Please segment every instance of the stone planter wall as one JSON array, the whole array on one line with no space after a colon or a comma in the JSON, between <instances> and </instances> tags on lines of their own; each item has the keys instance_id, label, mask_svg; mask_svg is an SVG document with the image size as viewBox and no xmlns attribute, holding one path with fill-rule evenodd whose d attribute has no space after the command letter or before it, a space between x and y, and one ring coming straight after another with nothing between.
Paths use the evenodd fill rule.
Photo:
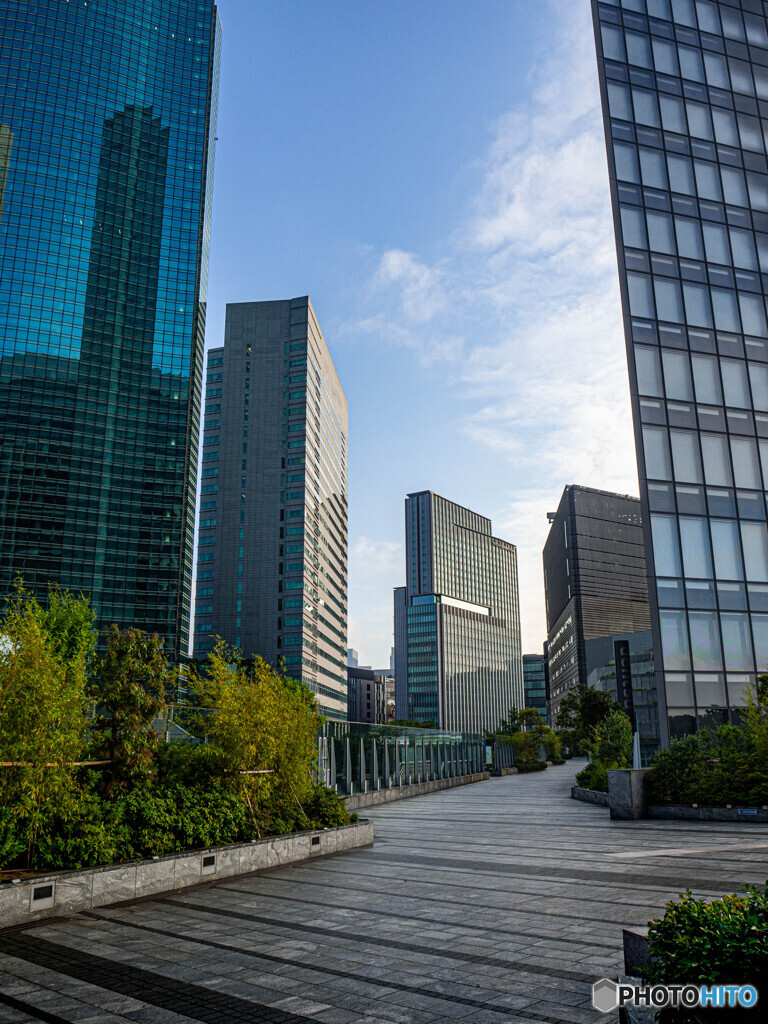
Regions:
<instances>
[{"instance_id":1,"label":"stone planter wall","mask_svg":"<svg viewBox=\"0 0 768 1024\"><path fill-rule=\"evenodd\" d=\"M374 790L366 793L357 794L344 798L344 802L348 810L352 811L395 800L424 795L467 784L488 780L489 776L488 772L481 772L476 774L399 786L387 789Z\"/></svg>"},{"instance_id":2,"label":"stone planter wall","mask_svg":"<svg viewBox=\"0 0 768 1024\"><path fill-rule=\"evenodd\" d=\"M69 872L58 872L0 884L0 927L14 926L47 917L69 915L93 908L176 890L206 882L284 865L316 856L336 853L371 844L373 840L373 823L368 820L337 828L295 834L204 850L191 851L150 860Z\"/></svg>"},{"instance_id":3,"label":"stone planter wall","mask_svg":"<svg viewBox=\"0 0 768 1024\"><path fill-rule=\"evenodd\" d=\"M768 823L768 809L761 806L751 808L698 806L688 805L649 805L647 809L647 818L664 819L674 819L708 821L722 821L746 823Z\"/></svg>"},{"instance_id":4,"label":"stone planter wall","mask_svg":"<svg viewBox=\"0 0 768 1024\"><path fill-rule=\"evenodd\" d=\"M608 807L608 794L601 791L592 790L574 785L571 789L571 798L606 807Z\"/></svg>"}]
</instances>

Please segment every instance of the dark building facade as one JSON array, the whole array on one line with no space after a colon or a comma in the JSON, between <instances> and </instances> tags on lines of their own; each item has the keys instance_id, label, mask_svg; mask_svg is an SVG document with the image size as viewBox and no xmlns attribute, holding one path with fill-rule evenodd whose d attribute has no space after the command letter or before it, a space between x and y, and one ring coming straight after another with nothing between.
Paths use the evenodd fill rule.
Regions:
<instances>
[{"instance_id":1,"label":"dark building facade","mask_svg":"<svg viewBox=\"0 0 768 1024\"><path fill-rule=\"evenodd\" d=\"M159 633L172 658L188 652L199 422L220 32L213 0L110 0L80 5L47 0L0 0L0 317L0 400L3 422L0 449L0 593L7 593L17 575L41 597L51 581L92 597L99 627L114 622Z\"/></svg>"},{"instance_id":2,"label":"dark building facade","mask_svg":"<svg viewBox=\"0 0 768 1024\"><path fill-rule=\"evenodd\" d=\"M524 699L526 708L534 708L540 712L545 721L547 720L547 663L545 654L523 655Z\"/></svg>"},{"instance_id":3,"label":"dark building facade","mask_svg":"<svg viewBox=\"0 0 768 1024\"><path fill-rule=\"evenodd\" d=\"M631 3L595 2L593 6L635 430L663 740L739 714L749 683L768 666L768 536L765 495L768 490L768 326L765 301L768 275L768 30L765 5L759 0L641 0Z\"/></svg>"},{"instance_id":4,"label":"dark building facade","mask_svg":"<svg viewBox=\"0 0 768 1024\"><path fill-rule=\"evenodd\" d=\"M651 630L636 633L598 638L586 642L588 676L587 685L611 694L632 718L640 735L641 754L645 766L660 744L658 702Z\"/></svg>"},{"instance_id":5,"label":"dark building facade","mask_svg":"<svg viewBox=\"0 0 768 1024\"><path fill-rule=\"evenodd\" d=\"M577 685L586 685L588 673L585 642L593 638L648 630L650 625L643 538L639 500L633 497L577 486L569 485L564 490L557 512L550 516L551 524L543 554L548 640L548 663L550 694L550 713L554 724L563 697Z\"/></svg>"},{"instance_id":6,"label":"dark building facade","mask_svg":"<svg viewBox=\"0 0 768 1024\"><path fill-rule=\"evenodd\" d=\"M324 715L342 721L347 715L347 402L308 296L291 299L227 305L224 348L210 349L207 368L196 589L194 654L204 658L218 635L249 657L257 654L274 666L282 659L289 674L300 679L316 692Z\"/></svg>"},{"instance_id":7,"label":"dark building facade","mask_svg":"<svg viewBox=\"0 0 768 1024\"><path fill-rule=\"evenodd\" d=\"M349 666L347 670L347 712L349 721L370 724L385 724L387 720L387 707L386 678L369 669Z\"/></svg>"},{"instance_id":8,"label":"dark building facade","mask_svg":"<svg viewBox=\"0 0 768 1024\"><path fill-rule=\"evenodd\" d=\"M516 547L491 535L491 521L430 491L410 494L405 501L407 586L394 590L396 717L436 723L439 728L471 732L494 729L512 706L522 707L524 700L520 635Z\"/></svg>"}]
</instances>

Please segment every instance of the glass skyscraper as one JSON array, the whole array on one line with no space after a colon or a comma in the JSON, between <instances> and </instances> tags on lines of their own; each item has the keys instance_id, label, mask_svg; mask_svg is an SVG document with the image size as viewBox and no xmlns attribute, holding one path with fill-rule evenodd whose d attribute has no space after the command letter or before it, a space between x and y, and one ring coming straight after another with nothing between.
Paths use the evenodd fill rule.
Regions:
<instances>
[{"instance_id":1,"label":"glass skyscraper","mask_svg":"<svg viewBox=\"0 0 768 1024\"><path fill-rule=\"evenodd\" d=\"M0 0L0 283L2 443L0 447L0 593L7 593L17 576L40 595L52 581L92 597L100 625L136 626L160 634L171 658L188 653L197 456L220 32L214 0L102 0L91 4L51 0Z\"/></svg>"},{"instance_id":2,"label":"glass skyscraper","mask_svg":"<svg viewBox=\"0 0 768 1024\"><path fill-rule=\"evenodd\" d=\"M396 717L422 721L433 720L439 728L469 732L495 729L513 705L521 709L524 705L516 547L492 535L490 520L430 491L410 494L405 501L407 586L394 590Z\"/></svg>"},{"instance_id":3,"label":"glass skyscraper","mask_svg":"<svg viewBox=\"0 0 768 1024\"><path fill-rule=\"evenodd\" d=\"M768 481L768 327L765 302L768 289L768 6L759 0L593 0L635 429L663 739L738 716L749 682L768 669L768 529L765 522Z\"/></svg>"},{"instance_id":4,"label":"glass skyscraper","mask_svg":"<svg viewBox=\"0 0 768 1024\"><path fill-rule=\"evenodd\" d=\"M259 655L275 667L281 659L287 672L316 691L322 714L337 720L347 719L347 401L308 296L284 300L227 304L224 347L209 350L207 367L195 619L194 655L205 658L219 636L247 656Z\"/></svg>"}]
</instances>

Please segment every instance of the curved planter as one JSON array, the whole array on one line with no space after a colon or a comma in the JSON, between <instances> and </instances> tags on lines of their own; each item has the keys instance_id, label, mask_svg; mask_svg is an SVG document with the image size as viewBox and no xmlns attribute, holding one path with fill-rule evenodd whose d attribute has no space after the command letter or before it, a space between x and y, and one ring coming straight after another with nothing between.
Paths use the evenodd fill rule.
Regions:
<instances>
[{"instance_id":1,"label":"curved planter","mask_svg":"<svg viewBox=\"0 0 768 1024\"><path fill-rule=\"evenodd\" d=\"M177 890L202 883L285 865L313 857L345 851L373 843L373 822L365 820L337 828L292 834L202 850L188 851L144 861L118 864L76 871L57 872L0 884L0 925L4 927L28 923L41 918L75 914L85 910Z\"/></svg>"}]
</instances>

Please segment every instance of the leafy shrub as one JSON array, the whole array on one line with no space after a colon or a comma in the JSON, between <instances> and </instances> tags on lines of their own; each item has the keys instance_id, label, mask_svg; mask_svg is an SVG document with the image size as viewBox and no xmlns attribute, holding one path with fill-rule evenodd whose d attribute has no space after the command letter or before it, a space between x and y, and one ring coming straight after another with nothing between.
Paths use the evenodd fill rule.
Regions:
<instances>
[{"instance_id":1,"label":"leafy shrub","mask_svg":"<svg viewBox=\"0 0 768 1024\"><path fill-rule=\"evenodd\" d=\"M698 733L673 740L669 748L658 752L646 777L649 800L656 803L693 803L718 806L729 804L762 805L768 803L768 759L755 749L747 730L725 725L713 732L705 730Z\"/></svg>"},{"instance_id":2,"label":"leafy shrub","mask_svg":"<svg viewBox=\"0 0 768 1024\"><path fill-rule=\"evenodd\" d=\"M596 762L591 762L575 775L577 785L584 788L608 793L608 786L607 773L608 769L606 765Z\"/></svg>"},{"instance_id":3,"label":"leafy shrub","mask_svg":"<svg viewBox=\"0 0 768 1024\"><path fill-rule=\"evenodd\" d=\"M541 760L534 760L516 761L515 763L518 773L530 773L545 770L547 766L546 762Z\"/></svg>"},{"instance_id":4,"label":"leafy shrub","mask_svg":"<svg viewBox=\"0 0 768 1024\"><path fill-rule=\"evenodd\" d=\"M0 759L19 763L0 773L0 867L46 870L75 869L161 855L321 827L335 827L355 820L337 794L313 783L320 717L314 695L301 683L275 671L258 658L247 664L220 643L203 672L192 672L189 684L199 703L186 717L210 743L174 745L160 744L153 724L172 680L159 639L136 630L109 629L106 655L94 659L93 614L86 600L52 590L47 610L20 587L9 603L2 629L4 642L0 647ZM81 763L95 758L109 762L96 770ZM96 704L96 715L87 716L89 697Z\"/></svg>"},{"instance_id":5,"label":"leafy shrub","mask_svg":"<svg viewBox=\"0 0 768 1024\"><path fill-rule=\"evenodd\" d=\"M314 827L337 827L349 824L351 819L350 814L343 800L335 791L323 786L317 785L311 798L304 806Z\"/></svg>"},{"instance_id":6,"label":"leafy shrub","mask_svg":"<svg viewBox=\"0 0 768 1024\"><path fill-rule=\"evenodd\" d=\"M593 736L592 729L619 706L609 694L587 686L579 686L566 695L560 704L556 724L557 731L570 755L587 753Z\"/></svg>"},{"instance_id":7,"label":"leafy shrub","mask_svg":"<svg viewBox=\"0 0 768 1024\"><path fill-rule=\"evenodd\" d=\"M743 895L727 895L709 902L694 898L688 889L678 901L667 902L664 917L651 922L648 933L650 960L644 971L645 980L652 983L730 984L751 982L762 992L768 990L768 884L764 890L748 884ZM712 1013L705 1010L662 1010L659 1020L670 1023L713 1021ZM718 1024L743 1019L743 1011L716 1010Z\"/></svg>"}]
</instances>

